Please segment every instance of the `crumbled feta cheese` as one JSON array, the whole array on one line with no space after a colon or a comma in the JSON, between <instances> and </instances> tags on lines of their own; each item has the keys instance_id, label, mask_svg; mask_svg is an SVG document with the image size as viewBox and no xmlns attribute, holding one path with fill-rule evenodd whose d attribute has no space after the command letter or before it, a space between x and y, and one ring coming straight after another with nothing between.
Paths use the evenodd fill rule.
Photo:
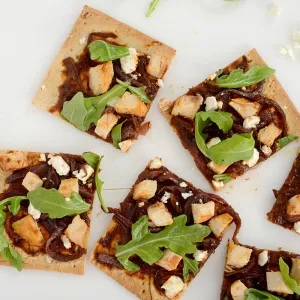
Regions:
<instances>
[{"instance_id":1,"label":"crumbled feta cheese","mask_svg":"<svg viewBox=\"0 0 300 300\"><path fill-rule=\"evenodd\" d=\"M184 289L185 285L181 278L177 276L173 275L162 285L163 290L164 289L165 289L165 293L167 297L171 299L175 297L178 293Z\"/></svg>"},{"instance_id":2,"label":"crumbled feta cheese","mask_svg":"<svg viewBox=\"0 0 300 300\"><path fill-rule=\"evenodd\" d=\"M70 249L72 246L70 241L66 235L62 235L61 238L62 241L64 246L66 249Z\"/></svg>"},{"instance_id":3,"label":"crumbled feta cheese","mask_svg":"<svg viewBox=\"0 0 300 300\"><path fill-rule=\"evenodd\" d=\"M136 74L130 74L130 75L134 80L138 80L138 75Z\"/></svg>"},{"instance_id":4,"label":"crumbled feta cheese","mask_svg":"<svg viewBox=\"0 0 300 300\"><path fill-rule=\"evenodd\" d=\"M46 162L46 155L43 153L41 153L40 156L39 161L44 162Z\"/></svg>"},{"instance_id":5,"label":"crumbled feta cheese","mask_svg":"<svg viewBox=\"0 0 300 300\"><path fill-rule=\"evenodd\" d=\"M205 106L205 111L213 111L217 109L218 107L216 98L213 96L209 97L207 97L205 101L206 107Z\"/></svg>"},{"instance_id":6,"label":"crumbled feta cheese","mask_svg":"<svg viewBox=\"0 0 300 300\"><path fill-rule=\"evenodd\" d=\"M296 59L294 55L293 51L290 47L286 46L282 47L279 51L278 54L280 54L284 56L289 56L292 60L296 60Z\"/></svg>"},{"instance_id":7,"label":"crumbled feta cheese","mask_svg":"<svg viewBox=\"0 0 300 300\"><path fill-rule=\"evenodd\" d=\"M221 142L221 139L219 137L215 137L211 139L210 139L208 143L206 144L207 148L209 148Z\"/></svg>"},{"instance_id":8,"label":"crumbled feta cheese","mask_svg":"<svg viewBox=\"0 0 300 300\"><path fill-rule=\"evenodd\" d=\"M260 266L264 266L268 261L268 251L266 250L264 250L260 252L258 256L258 265Z\"/></svg>"},{"instance_id":9,"label":"crumbled feta cheese","mask_svg":"<svg viewBox=\"0 0 300 300\"><path fill-rule=\"evenodd\" d=\"M171 194L171 193L165 191L165 192L162 198L161 197L161 201L164 203L167 203L170 198Z\"/></svg>"},{"instance_id":10,"label":"crumbled feta cheese","mask_svg":"<svg viewBox=\"0 0 300 300\"><path fill-rule=\"evenodd\" d=\"M247 89L245 86L241 88L243 91L246 91Z\"/></svg>"},{"instance_id":11,"label":"crumbled feta cheese","mask_svg":"<svg viewBox=\"0 0 300 300\"><path fill-rule=\"evenodd\" d=\"M164 87L164 83L162 79L157 79L157 85L162 88Z\"/></svg>"},{"instance_id":12,"label":"crumbled feta cheese","mask_svg":"<svg viewBox=\"0 0 300 300\"><path fill-rule=\"evenodd\" d=\"M216 73L214 73L210 74L207 78L207 80L211 80L211 81L215 79L216 77Z\"/></svg>"},{"instance_id":13,"label":"crumbled feta cheese","mask_svg":"<svg viewBox=\"0 0 300 300\"><path fill-rule=\"evenodd\" d=\"M281 9L278 3L273 0L269 7L269 12L270 10L271 15L275 16L279 16L281 13Z\"/></svg>"},{"instance_id":14,"label":"crumbled feta cheese","mask_svg":"<svg viewBox=\"0 0 300 300\"><path fill-rule=\"evenodd\" d=\"M72 200L71 199L67 197L64 199L68 202Z\"/></svg>"},{"instance_id":15,"label":"crumbled feta cheese","mask_svg":"<svg viewBox=\"0 0 300 300\"><path fill-rule=\"evenodd\" d=\"M251 116L253 117L249 117L245 119L243 123L243 127L247 129L256 128L256 125L258 125L260 121L260 117L256 116Z\"/></svg>"},{"instance_id":16,"label":"crumbled feta cheese","mask_svg":"<svg viewBox=\"0 0 300 300\"><path fill-rule=\"evenodd\" d=\"M186 199L192 196L193 195L192 191L190 191L186 193L181 193L181 195L183 199Z\"/></svg>"},{"instance_id":17,"label":"crumbled feta cheese","mask_svg":"<svg viewBox=\"0 0 300 300\"><path fill-rule=\"evenodd\" d=\"M294 224L294 230L298 233L300 234L300 221L296 222Z\"/></svg>"},{"instance_id":18,"label":"crumbled feta cheese","mask_svg":"<svg viewBox=\"0 0 300 300\"><path fill-rule=\"evenodd\" d=\"M52 156L48 162L48 164L53 166L53 167L60 176L64 176L68 174L70 171L70 167L61 156Z\"/></svg>"},{"instance_id":19,"label":"crumbled feta cheese","mask_svg":"<svg viewBox=\"0 0 300 300\"><path fill-rule=\"evenodd\" d=\"M208 256L208 252L206 251L197 250L193 255L194 259L199 262L202 261L204 261Z\"/></svg>"},{"instance_id":20,"label":"crumbled feta cheese","mask_svg":"<svg viewBox=\"0 0 300 300\"><path fill-rule=\"evenodd\" d=\"M180 187L184 188L188 186L186 182L182 182L178 185L180 185Z\"/></svg>"},{"instance_id":21,"label":"crumbled feta cheese","mask_svg":"<svg viewBox=\"0 0 300 300\"><path fill-rule=\"evenodd\" d=\"M295 30L293 34L294 47L295 49L299 49L300 47L300 30Z\"/></svg>"},{"instance_id":22,"label":"crumbled feta cheese","mask_svg":"<svg viewBox=\"0 0 300 300\"><path fill-rule=\"evenodd\" d=\"M179 204L179 202L176 202L177 207Z\"/></svg>"},{"instance_id":23,"label":"crumbled feta cheese","mask_svg":"<svg viewBox=\"0 0 300 300\"><path fill-rule=\"evenodd\" d=\"M270 156L272 153L272 149L269 147L265 145L264 144L261 148L261 150L266 156Z\"/></svg>"},{"instance_id":24,"label":"crumbled feta cheese","mask_svg":"<svg viewBox=\"0 0 300 300\"><path fill-rule=\"evenodd\" d=\"M81 39L80 37L79 44L81 45L85 45L87 42L87 38L86 37L82 37Z\"/></svg>"},{"instance_id":25,"label":"crumbled feta cheese","mask_svg":"<svg viewBox=\"0 0 300 300\"><path fill-rule=\"evenodd\" d=\"M143 202L139 202L138 205L139 207L143 207L145 203Z\"/></svg>"},{"instance_id":26,"label":"crumbled feta cheese","mask_svg":"<svg viewBox=\"0 0 300 300\"><path fill-rule=\"evenodd\" d=\"M120 59L121 67L125 74L129 74L135 71L137 67L138 62L138 58L136 49L134 48L129 48L130 55L127 56Z\"/></svg>"},{"instance_id":27,"label":"crumbled feta cheese","mask_svg":"<svg viewBox=\"0 0 300 300\"><path fill-rule=\"evenodd\" d=\"M80 170L75 176L85 184L86 184L87 180L94 174L94 170L90 165L86 164L85 164L81 170L80 168Z\"/></svg>"},{"instance_id":28,"label":"crumbled feta cheese","mask_svg":"<svg viewBox=\"0 0 300 300\"><path fill-rule=\"evenodd\" d=\"M31 203L30 201L28 208L28 214L30 214L33 218L37 220L38 219L40 218L41 214L41 212L39 210L35 209Z\"/></svg>"},{"instance_id":29,"label":"crumbled feta cheese","mask_svg":"<svg viewBox=\"0 0 300 300\"><path fill-rule=\"evenodd\" d=\"M41 86L41 90L43 90L47 87L44 85L43 85Z\"/></svg>"},{"instance_id":30,"label":"crumbled feta cheese","mask_svg":"<svg viewBox=\"0 0 300 300\"><path fill-rule=\"evenodd\" d=\"M162 159L158 157L155 157L150 163L149 167L152 171L152 169L157 170L155 169L160 169L162 165Z\"/></svg>"},{"instance_id":31,"label":"crumbled feta cheese","mask_svg":"<svg viewBox=\"0 0 300 300\"><path fill-rule=\"evenodd\" d=\"M223 101L217 101L217 106L219 110L220 108L220 111L223 107Z\"/></svg>"},{"instance_id":32,"label":"crumbled feta cheese","mask_svg":"<svg viewBox=\"0 0 300 300\"><path fill-rule=\"evenodd\" d=\"M245 165L249 165L247 166L252 167L256 165L259 159L259 153L257 149L255 148L254 147L254 152L252 157L248 160L244 160L243 163Z\"/></svg>"},{"instance_id":33,"label":"crumbled feta cheese","mask_svg":"<svg viewBox=\"0 0 300 300\"><path fill-rule=\"evenodd\" d=\"M224 183L225 182L221 181L212 180L212 184L215 190L219 190L223 188L224 187Z\"/></svg>"}]
</instances>

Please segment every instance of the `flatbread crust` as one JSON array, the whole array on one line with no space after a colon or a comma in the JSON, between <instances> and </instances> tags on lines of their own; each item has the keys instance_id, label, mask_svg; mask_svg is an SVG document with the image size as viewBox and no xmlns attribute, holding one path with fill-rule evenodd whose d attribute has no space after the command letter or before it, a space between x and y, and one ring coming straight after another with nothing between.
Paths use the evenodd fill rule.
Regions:
<instances>
[{"instance_id":1,"label":"flatbread crust","mask_svg":"<svg viewBox=\"0 0 300 300\"><path fill-rule=\"evenodd\" d=\"M60 117L60 112L50 109L57 103L59 96L59 87L63 84L64 80L62 73L64 69L63 60L68 57L72 57L76 61L77 57L81 54L86 46L86 44L82 45L79 43L80 39L85 38L87 39L90 33L95 32L110 32L115 33L118 37L113 40L120 44L136 48L138 52L144 53L154 57L160 56L161 62L162 74L164 75L167 70L176 51L170 47L140 32L125 24L118 21L103 13L88 6L84 6L83 10L76 22L70 34L60 50L45 79L42 86L37 93L33 100L33 104Z\"/></svg>"},{"instance_id":2,"label":"flatbread crust","mask_svg":"<svg viewBox=\"0 0 300 300\"><path fill-rule=\"evenodd\" d=\"M19 254L22 258L23 264L23 268L26 269L40 270L53 271L67 273L77 274L84 275L85 266L86 254L85 254L80 258L76 260L68 262L60 262L52 260L48 255L44 254L40 254L33 256L28 255L27 253L20 248L12 246ZM3 193L7 186L5 182L6 178L13 173L10 171L4 171L3 168L7 168L7 166L13 163L14 167L14 170L21 169L25 167L31 167L39 164L40 153L36 152L31 152L3 150L4 151L0 151L0 194ZM0 265L11 266L10 262L5 261L0 257ZM86 239L85 249L87 249L88 243L88 239ZM7 234L4 233L6 238L11 241ZM91 210L89 213L89 217L91 217ZM22 157L23 161L18 158Z\"/></svg>"}]
</instances>

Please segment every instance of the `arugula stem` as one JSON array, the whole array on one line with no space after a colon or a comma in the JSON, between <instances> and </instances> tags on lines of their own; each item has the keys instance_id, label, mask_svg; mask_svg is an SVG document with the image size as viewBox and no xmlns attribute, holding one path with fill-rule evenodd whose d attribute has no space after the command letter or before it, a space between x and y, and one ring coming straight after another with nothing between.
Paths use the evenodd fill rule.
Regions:
<instances>
[{"instance_id":1,"label":"arugula stem","mask_svg":"<svg viewBox=\"0 0 300 300\"><path fill-rule=\"evenodd\" d=\"M155 0L151 3L146 16L149 17L150 17L152 13L155 9L160 0Z\"/></svg>"}]
</instances>

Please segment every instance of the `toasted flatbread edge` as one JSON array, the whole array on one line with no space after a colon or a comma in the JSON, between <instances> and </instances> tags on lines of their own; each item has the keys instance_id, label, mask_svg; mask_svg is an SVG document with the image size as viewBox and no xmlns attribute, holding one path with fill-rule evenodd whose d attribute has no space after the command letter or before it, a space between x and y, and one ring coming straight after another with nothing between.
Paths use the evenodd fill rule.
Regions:
<instances>
[{"instance_id":1,"label":"toasted flatbread edge","mask_svg":"<svg viewBox=\"0 0 300 300\"><path fill-rule=\"evenodd\" d=\"M76 260L69 262L57 262L53 260L50 264L46 260L51 259L48 255L44 254L40 254L35 256L30 256L20 248L16 247L13 247L19 254L22 258L23 264L24 269L40 270L53 271L67 273L83 275L85 270L85 266L86 254L85 254L80 258ZM0 194L6 189L5 179L13 172L5 171L1 168L2 163L6 158L8 153L22 153L22 156L30 158L30 164L27 165L28 167L36 165L39 163L40 153L38 152L31 152L3 150L0 153ZM0 257L0 265L11 266L10 262L5 261ZM21 163L20 168L22 168L25 166ZM7 234L5 233L6 238L10 240ZM87 248L88 242L87 240L85 249ZM31 159L34 157L36 159Z\"/></svg>"}]
</instances>

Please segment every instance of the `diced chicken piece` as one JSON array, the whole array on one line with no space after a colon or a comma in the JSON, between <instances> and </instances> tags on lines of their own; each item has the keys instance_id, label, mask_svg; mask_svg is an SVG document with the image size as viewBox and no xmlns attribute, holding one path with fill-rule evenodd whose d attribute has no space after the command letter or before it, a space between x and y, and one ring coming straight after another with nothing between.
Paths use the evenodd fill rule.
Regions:
<instances>
[{"instance_id":1,"label":"diced chicken piece","mask_svg":"<svg viewBox=\"0 0 300 300\"><path fill-rule=\"evenodd\" d=\"M34 208L34 207L30 201L28 208L28 214L32 216L35 220L38 220L39 219L41 215L41 211L38 210Z\"/></svg>"},{"instance_id":2,"label":"diced chicken piece","mask_svg":"<svg viewBox=\"0 0 300 300\"><path fill-rule=\"evenodd\" d=\"M182 259L182 257L168 249L165 249L163 255L163 256L156 264L165 269L169 271L175 270Z\"/></svg>"},{"instance_id":3,"label":"diced chicken piece","mask_svg":"<svg viewBox=\"0 0 300 300\"><path fill-rule=\"evenodd\" d=\"M28 191L32 191L41 187L42 187L43 183L39 176L34 173L29 171L26 175L22 182L22 184Z\"/></svg>"},{"instance_id":4,"label":"diced chicken piece","mask_svg":"<svg viewBox=\"0 0 300 300\"><path fill-rule=\"evenodd\" d=\"M225 268L226 270L235 269L239 269L247 265L250 260L252 249L247 248L230 242L228 245L228 250L226 260L226 264Z\"/></svg>"},{"instance_id":5,"label":"diced chicken piece","mask_svg":"<svg viewBox=\"0 0 300 300\"><path fill-rule=\"evenodd\" d=\"M247 129L256 128L256 127L259 123L260 121L260 117L256 116L251 116L253 117L249 117L245 119L243 123L243 127Z\"/></svg>"},{"instance_id":6,"label":"diced chicken piece","mask_svg":"<svg viewBox=\"0 0 300 300\"><path fill-rule=\"evenodd\" d=\"M272 153L272 149L269 147L265 145L264 144L261 148L261 150L266 156L270 156Z\"/></svg>"},{"instance_id":7,"label":"diced chicken piece","mask_svg":"<svg viewBox=\"0 0 300 300\"><path fill-rule=\"evenodd\" d=\"M89 86L93 93L97 96L106 92L107 92L111 84L114 74L113 65L112 61L108 61L108 62L103 63L89 69Z\"/></svg>"},{"instance_id":8,"label":"diced chicken piece","mask_svg":"<svg viewBox=\"0 0 300 300\"><path fill-rule=\"evenodd\" d=\"M86 164L85 164L75 176L85 184L90 177L94 174L94 170L90 165Z\"/></svg>"},{"instance_id":9,"label":"diced chicken piece","mask_svg":"<svg viewBox=\"0 0 300 300\"><path fill-rule=\"evenodd\" d=\"M164 204L165 203L159 202L158 202L154 204L150 206L149 206L147 211L148 213L148 215L152 222L157 226L166 226L172 224L173 222L172 216Z\"/></svg>"},{"instance_id":10,"label":"diced chicken piece","mask_svg":"<svg viewBox=\"0 0 300 300\"><path fill-rule=\"evenodd\" d=\"M294 230L298 233L300 234L300 221L296 222L295 221L293 228L294 226Z\"/></svg>"},{"instance_id":11,"label":"diced chicken piece","mask_svg":"<svg viewBox=\"0 0 300 300\"><path fill-rule=\"evenodd\" d=\"M61 195L65 198L71 198L72 193L73 191L77 193L79 193L79 188L78 179L76 178L68 178L70 179L65 179L61 180L60 187L59 185L59 190L58 190Z\"/></svg>"},{"instance_id":12,"label":"diced chicken piece","mask_svg":"<svg viewBox=\"0 0 300 300\"><path fill-rule=\"evenodd\" d=\"M233 219L233 217L227 213L224 214L220 215L219 215L215 217L211 218L208 224L216 237L221 237L223 234L226 228L229 226Z\"/></svg>"},{"instance_id":13,"label":"diced chicken piece","mask_svg":"<svg viewBox=\"0 0 300 300\"><path fill-rule=\"evenodd\" d=\"M50 158L48 162L49 165L53 165L52 166L56 171L59 174L57 175L63 176L67 175L70 171L70 167L61 156L51 156L51 158L49 154L49 156Z\"/></svg>"},{"instance_id":14,"label":"diced chicken piece","mask_svg":"<svg viewBox=\"0 0 300 300\"><path fill-rule=\"evenodd\" d=\"M224 186L224 182L222 181L212 180L212 184L214 188L216 191L221 190Z\"/></svg>"},{"instance_id":15,"label":"diced chicken piece","mask_svg":"<svg viewBox=\"0 0 300 300\"><path fill-rule=\"evenodd\" d=\"M46 162L46 154L45 153L41 153L40 156L39 161L44 162Z\"/></svg>"},{"instance_id":16,"label":"diced chicken piece","mask_svg":"<svg viewBox=\"0 0 300 300\"><path fill-rule=\"evenodd\" d=\"M177 276L173 275L162 285L162 289L165 289L165 294L168 298L172 299L173 298L185 288L185 285L181 278Z\"/></svg>"},{"instance_id":17,"label":"diced chicken piece","mask_svg":"<svg viewBox=\"0 0 300 300\"><path fill-rule=\"evenodd\" d=\"M150 60L146 67L146 69L147 73L154 77L158 78L162 78L168 66L166 57L159 54L153 54L155 55L151 55Z\"/></svg>"},{"instance_id":18,"label":"diced chicken piece","mask_svg":"<svg viewBox=\"0 0 300 300\"><path fill-rule=\"evenodd\" d=\"M235 98L230 101L229 104L232 107L245 119L246 119L253 116L257 114L260 109L260 104L255 102L251 102L243 98Z\"/></svg>"},{"instance_id":19,"label":"diced chicken piece","mask_svg":"<svg viewBox=\"0 0 300 300\"><path fill-rule=\"evenodd\" d=\"M273 292L280 293L284 294L289 295L293 294L293 292L285 283L283 279L280 271L276 271L278 272L266 272L267 284L268 291Z\"/></svg>"},{"instance_id":20,"label":"diced chicken piece","mask_svg":"<svg viewBox=\"0 0 300 300\"><path fill-rule=\"evenodd\" d=\"M5 171L12 171L36 165L40 163L38 158L40 158L39 153L33 152L13 151L8 153L0 154L0 168L4 170Z\"/></svg>"},{"instance_id":21,"label":"diced chicken piece","mask_svg":"<svg viewBox=\"0 0 300 300\"><path fill-rule=\"evenodd\" d=\"M209 201L209 202L202 204L192 204L192 211L194 222L195 223L197 224L202 223L208 220L214 216L215 212L215 204L213 201Z\"/></svg>"},{"instance_id":22,"label":"diced chicken piece","mask_svg":"<svg viewBox=\"0 0 300 300\"><path fill-rule=\"evenodd\" d=\"M133 144L133 141L129 139L127 140L125 140L121 142L118 144L122 152L124 152L124 153L129 151L129 150Z\"/></svg>"},{"instance_id":23,"label":"diced chicken piece","mask_svg":"<svg viewBox=\"0 0 300 300\"><path fill-rule=\"evenodd\" d=\"M300 215L300 194L298 194L289 199L287 206L287 214L291 216L295 216Z\"/></svg>"},{"instance_id":24,"label":"diced chicken piece","mask_svg":"<svg viewBox=\"0 0 300 300\"><path fill-rule=\"evenodd\" d=\"M263 266L267 263L269 258L268 255L268 251L266 250L264 250L260 252L258 256L258 264L259 266Z\"/></svg>"},{"instance_id":25,"label":"diced chicken piece","mask_svg":"<svg viewBox=\"0 0 300 300\"><path fill-rule=\"evenodd\" d=\"M150 163L149 168L152 170L156 170L161 168L162 164L162 159L158 157L155 157Z\"/></svg>"},{"instance_id":26,"label":"diced chicken piece","mask_svg":"<svg viewBox=\"0 0 300 300\"><path fill-rule=\"evenodd\" d=\"M138 63L138 57L137 52L135 48L129 48L130 55L127 56L120 59L121 68L125 74L129 74L135 71L137 67Z\"/></svg>"},{"instance_id":27,"label":"diced chicken piece","mask_svg":"<svg viewBox=\"0 0 300 300\"><path fill-rule=\"evenodd\" d=\"M211 97L207 97L205 101L206 106L205 109L206 112L210 111L214 111L218 109L218 104L216 98L213 96L209 96Z\"/></svg>"},{"instance_id":28,"label":"diced chicken piece","mask_svg":"<svg viewBox=\"0 0 300 300\"><path fill-rule=\"evenodd\" d=\"M248 160L244 160L243 163L244 165L248 165L250 167L254 167L256 165L259 160L259 153L257 149L255 147L254 149L253 156Z\"/></svg>"},{"instance_id":29,"label":"diced chicken piece","mask_svg":"<svg viewBox=\"0 0 300 300\"><path fill-rule=\"evenodd\" d=\"M298 258L292 258L292 268L290 274L291 277L296 281L299 286L300 284L300 259Z\"/></svg>"},{"instance_id":30,"label":"diced chicken piece","mask_svg":"<svg viewBox=\"0 0 300 300\"><path fill-rule=\"evenodd\" d=\"M128 114L143 117L147 114L148 110L148 108L145 103L136 96L136 95L126 92L123 96L116 104L116 112L120 114Z\"/></svg>"},{"instance_id":31,"label":"diced chicken piece","mask_svg":"<svg viewBox=\"0 0 300 300\"><path fill-rule=\"evenodd\" d=\"M173 107L175 103L175 101L172 101L166 98L162 98L159 102L159 107L162 112L164 112L170 110L172 107L173 109Z\"/></svg>"},{"instance_id":32,"label":"diced chicken piece","mask_svg":"<svg viewBox=\"0 0 300 300\"><path fill-rule=\"evenodd\" d=\"M280 136L280 135L282 132L282 130L277 127L276 126L274 123L270 123L268 126L261 129L260 130L258 134L258 140L264 144L269 147L273 144L275 139Z\"/></svg>"},{"instance_id":33,"label":"diced chicken piece","mask_svg":"<svg viewBox=\"0 0 300 300\"><path fill-rule=\"evenodd\" d=\"M230 289L231 295L233 299L234 300L246 300L245 292L247 289L247 288L239 279L232 284Z\"/></svg>"},{"instance_id":34,"label":"diced chicken piece","mask_svg":"<svg viewBox=\"0 0 300 300\"><path fill-rule=\"evenodd\" d=\"M88 227L84 220L81 219L79 215L77 215L73 220L72 222L65 231L65 235L67 236L69 240L78 245L82 248L86 248L87 244L88 231Z\"/></svg>"},{"instance_id":35,"label":"diced chicken piece","mask_svg":"<svg viewBox=\"0 0 300 300\"><path fill-rule=\"evenodd\" d=\"M228 167L230 166L229 164L227 165L222 166L215 163L216 162L210 161L207 165L207 167L213 171L213 172L217 174L221 174L225 172Z\"/></svg>"},{"instance_id":36,"label":"diced chicken piece","mask_svg":"<svg viewBox=\"0 0 300 300\"><path fill-rule=\"evenodd\" d=\"M155 194L157 190L157 181L155 180L145 180L134 186L134 188L133 199L138 200L148 200L152 198Z\"/></svg>"},{"instance_id":37,"label":"diced chicken piece","mask_svg":"<svg viewBox=\"0 0 300 300\"><path fill-rule=\"evenodd\" d=\"M27 216L17 221L12 224L12 227L17 234L23 239L27 241L30 245L39 247L45 244L44 238L36 222L31 215L27 215Z\"/></svg>"},{"instance_id":38,"label":"diced chicken piece","mask_svg":"<svg viewBox=\"0 0 300 300\"><path fill-rule=\"evenodd\" d=\"M193 255L194 259L199 262L201 261L201 262L207 259L208 255L208 252L206 251L201 250L197 250Z\"/></svg>"},{"instance_id":39,"label":"diced chicken piece","mask_svg":"<svg viewBox=\"0 0 300 300\"><path fill-rule=\"evenodd\" d=\"M209 148L215 145L216 145L221 142L221 139L218 137L213 137L215 138L210 139L208 143L206 144L207 148Z\"/></svg>"},{"instance_id":40,"label":"diced chicken piece","mask_svg":"<svg viewBox=\"0 0 300 300\"><path fill-rule=\"evenodd\" d=\"M102 117L98 120L97 125L95 129L95 133L99 136L104 139L106 139L109 134L118 121L118 116L117 116L113 113L106 113L102 115Z\"/></svg>"},{"instance_id":41,"label":"diced chicken piece","mask_svg":"<svg viewBox=\"0 0 300 300\"><path fill-rule=\"evenodd\" d=\"M189 95L185 95L178 98L175 102L175 104L173 108L172 113L173 116L177 116L179 115L189 119L193 120L201 105L203 101L203 97L199 94L195 96Z\"/></svg>"}]
</instances>

